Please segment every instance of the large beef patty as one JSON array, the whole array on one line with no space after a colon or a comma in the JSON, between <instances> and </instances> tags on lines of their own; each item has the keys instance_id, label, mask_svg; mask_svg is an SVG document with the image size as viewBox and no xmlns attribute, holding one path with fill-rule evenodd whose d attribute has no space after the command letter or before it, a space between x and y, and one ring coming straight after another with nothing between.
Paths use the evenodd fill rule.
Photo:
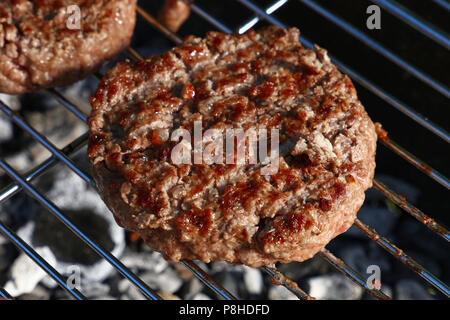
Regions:
<instances>
[{"instance_id":1,"label":"large beef patty","mask_svg":"<svg viewBox=\"0 0 450 320\"><path fill-rule=\"evenodd\" d=\"M375 165L376 135L373 124L358 99L353 83L331 63L325 50L316 46L314 50L307 49L299 43L299 30L268 27L257 32L251 31L243 35L227 35L216 32L208 32L205 39L190 36L181 44L164 54L151 56L144 61L119 63L105 75L91 101L89 156L94 177L103 198L121 226L138 233L152 249L162 252L169 260L196 259L204 261L218 260L257 266L279 262L302 261L313 256L333 238L351 226L364 200L364 191L371 186ZM171 139L174 130L182 128L193 134L195 121L201 121L203 131L213 128L223 132L230 128L279 130L280 146L290 146L287 151L280 151L278 170L271 174L263 174L264 165L247 162L239 164L176 164L171 154L180 141Z\"/></svg>"},{"instance_id":2,"label":"large beef patty","mask_svg":"<svg viewBox=\"0 0 450 320\"><path fill-rule=\"evenodd\" d=\"M41 0L37 1L21 0L6 0L0 2L0 92L12 94L18 94L43 88L66 86L83 78L90 73L98 69L105 60L116 57L129 43L135 24L135 16L136 0Z\"/></svg>"}]
</instances>

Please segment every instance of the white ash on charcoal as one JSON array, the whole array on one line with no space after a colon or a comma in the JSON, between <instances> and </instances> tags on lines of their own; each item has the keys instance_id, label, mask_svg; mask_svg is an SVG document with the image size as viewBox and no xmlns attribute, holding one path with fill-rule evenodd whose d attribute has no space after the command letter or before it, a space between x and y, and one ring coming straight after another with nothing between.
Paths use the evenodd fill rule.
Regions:
<instances>
[{"instance_id":1,"label":"white ash on charcoal","mask_svg":"<svg viewBox=\"0 0 450 320\"><path fill-rule=\"evenodd\" d=\"M363 294L363 288L353 282L353 281L341 274L329 274L315 277L308 279L307 284L309 287L309 294L317 299L322 300L357 300L361 298Z\"/></svg>"}]
</instances>

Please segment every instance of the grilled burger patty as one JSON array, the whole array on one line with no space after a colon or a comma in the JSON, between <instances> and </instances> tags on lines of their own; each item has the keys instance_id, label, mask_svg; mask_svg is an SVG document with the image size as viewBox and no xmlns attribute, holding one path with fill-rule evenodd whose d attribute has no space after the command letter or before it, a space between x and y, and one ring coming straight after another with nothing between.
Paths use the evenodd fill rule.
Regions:
<instances>
[{"instance_id":1,"label":"grilled burger patty","mask_svg":"<svg viewBox=\"0 0 450 320\"><path fill-rule=\"evenodd\" d=\"M18 94L43 88L65 86L77 81L99 68L104 61L115 57L128 45L135 25L135 12L136 0L41 0L37 1L21 0L6 0L0 2L0 92L12 94ZM78 12L74 5L78 6L80 20L77 16Z\"/></svg>"},{"instance_id":2,"label":"grilled burger patty","mask_svg":"<svg viewBox=\"0 0 450 320\"><path fill-rule=\"evenodd\" d=\"M373 124L360 102L350 78L340 73L330 61L325 50L316 46L314 50L306 49L298 40L300 31L272 26L240 35L228 35L216 32L208 32L205 39L190 36L181 44L164 54L151 56L144 61L119 63L105 75L91 101L93 109L89 119L91 133L88 151L94 177L103 198L121 226L138 233L152 249L162 252L169 260L198 259L203 261L220 260L257 267L278 262L302 261L313 256L333 238L351 226L364 200L364 191L372 185L375 163L376 135ZM183 128L193 133L194 121L201 121L202 129L255 128L278 129L280 145L291 142L289 151L279 155L279 170L273 175L263 175L261 165L247 163L243 165L223 164L175 164L170 156L175 143L170 137L175 129Z\"/></svg>"}]
</instances>

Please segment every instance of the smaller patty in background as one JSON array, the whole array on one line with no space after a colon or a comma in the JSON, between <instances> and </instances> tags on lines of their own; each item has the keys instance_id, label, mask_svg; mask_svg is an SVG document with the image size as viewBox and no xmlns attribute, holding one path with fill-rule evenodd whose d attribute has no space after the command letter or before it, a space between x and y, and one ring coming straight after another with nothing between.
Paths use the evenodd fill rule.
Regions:
<instances>
[{"instance_id":1,"label":"smaller patty in background","mask_svg":"<svg viewBox=\"0 0 450 320\"><path fill-rule=\"evenodd\" d=\"M123 49L128 46L134 29L136 18L135 14L136 0L79 0L75 1L63 0L34 1L24 0L9 0L0 2L0 92L11 94L19 94L45 88L66 86L84 78L89 74L99 69L105 60L114 59Z\"/></svg>"}]
</instances>

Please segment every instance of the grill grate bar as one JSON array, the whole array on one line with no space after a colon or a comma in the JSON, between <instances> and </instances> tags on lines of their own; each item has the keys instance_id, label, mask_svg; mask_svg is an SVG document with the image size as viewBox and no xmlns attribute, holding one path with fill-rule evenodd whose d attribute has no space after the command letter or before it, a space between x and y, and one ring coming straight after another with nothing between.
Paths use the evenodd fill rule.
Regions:
<instances>
[{"instance_id":1,"label":"grill grate bar","mask_svg":"<svg viewBox=\"0 0 450 320\"><path fill-rule=\"evenodd\" d=\"M293 281L284 275L275 268L273 267L264 266L260 268L271 276L273 280L272 281L276 284L280 284L282 285L300 299L303 300L313 300L316 299L310 296L298 286L296 282Z\"/></svg>"},{"instance_id":2,"label":"grill grate bar","mask_svg":"<svg viewBox=\"0 0 450 320\"><path fill-rule=\"evenodd\" d=\"M450 48L450 41L447 35L436 27L429 24L423 21L404 7L398 3L394 1L380 0L370 0L375 4L379 5L392 14L410 26L431 39L448 49Z\"/></svg>"},{"instance_id":3,"label":"grill grate bar","mask_svg":"<svg viewBox=\"0 0 450 320\"><path fill-rule=\"evenodd\" d=\"M0 221L0 233L2 234L11 241L22 251L26 254L36 263L50 276L57 282L57 284L77 300L84 300L87 298L75 288L72 288L67 284L67 280L60 274L49 264L33 249L25 242L11 230Z\"/></svg>"},{"instance_id":4,"label":"grill grate bar","mask_svg":"<svg viewBox=\"0 0 450 320\"><path fill-rule=\"evenodd\" d=\"M318 4L314 1L308 0L297 0L305 5L328 20L332 22L365 44L397 65L439 92L448 98L450 98L450 92L447 87L435 80L402 59L376 41L373 40L339 17Z\"/></svg>"},{"instance_id":5,"label":"grill grate bar","mask_svg":"<svg viewBox=\"0 0 450 320\"><path fill-rule=\"evenodd\" d=\"M330 54L328 55L333 62L343 73L347 74L365 88L386 102L418 123L443 139L448 143L450 143L450 134L439 126L428 120L423 116L395 98L387 93L367 79L344 64ZM236 0L254 12L259 16L272 24L277 25L286 29L286 25L277 19L265 12L248 0ZM310 48L314 47L313 42L304 37L300 37L301 41L308 47Z\"/></svg>"},{"instance_id":6,"label":"grill grate bar","mask_svg":"<svg viewBox=\"0 0 450 320\"><path fill-rule=\"evenodd\" d=\"M14 299L6 290L0 287L0 300L10 300Z\"/></svg>"},{"instance_id":7,"label":"grill grate bar","mask_svg":"<svg viewBox=\"0 0 450 320\"><path fill-rule=\"evenodd\" d=\"M449 182L447 178L431 167L402 148L394 142L384 138L383 143L386 145L392 150L411 163L435 180L448 188L449 188ZM265 12L273 12L282 6L279 5L279 0L267 8ZM202 11L208 21L216 19L204 11ZM218 22L213 25L220 27L223 23ZM444 136L448 136L447 132L443 132ZM225 29L221 30L228 33L230 32ZM447 142L450 142L450 138L447 137ZM266 13L264 14L268 17L271 17ZM245 27L248 23L244 24ZM241 30L242 27L237 29ZM284 27L286 25L281 25ZM237 1L242 2L241 0Z\"/></svg>"},{"instance_id":8,"label":"grill grate bar","mask_svg":"<svg viewBox=\"0 0 450 320\"><path fill-rule=\"evenodd\" d=\"M64 96L54 89L47 89L46 91L59 102L76 116L84 122L88 121L87 120L87 115L76 106L67 99Z\"/></svg>"},{"instance_id":9,"label":"grill grate bar","mask_svg":"<svg viewBox=\"0 0 450 320\"><path fill-rule=\"evenodd\" d=\"M71 159L66 156L55 146L45 137L40 134L34 129L24 120L20 116L19 114L10 109L7 105L0 101L0 109L15 123L24 130L31 135L43 145L47 149L60 160L67 164L74 172L84 180L88 182L92 185L95 185L92 179L90 179L86 173L81 170L75 165Z\"/></svg>"},{"instance_id":10,"label":"grill grate bar","mask_svg":"<svg viewBox=\"0 0 450 320\"><path fill-rule=\"evenodd\" d=\"M391 298L380 290L373 287L369 287L366 280L359 274L354 270L347 265L340 259L333 255L330 251L325 248L323 248L320 252L321 257L323 258L331 264L337 269L357 284L364 288L367 292L377 299L382 300L391 300Z\"/></svg>"},{"instance_id":11,"label":"grill grate bar","mask_svg":"<svg viewBox=\"0 0 450 320\"><path fill-rule=\"evenodd\" d=\"M373 229L368 226L362 222L357 218L354 223L355 226L363 232L370 238L379 244L383 248L390 253L408 267L423 278L429 283L448 297L450 297L450 288L427 270L421 265L409 256L405 254L402 250L390 242L385 238L381 236Z\"/></svg>"},{"instance_id":12,"label":"grill grate bar","mask_svg":"<svg viewBox=\"0 0 450 320\"><path fill-rule=\"evenodd\" d=\"M373 181L374 187L391 200L397 205L430 229L439 235L446 240L450 242L450 234L448 230L442 225L438 223L433 219L429 217L419 209L414 206L408 202L405 198L388 187L380 181L374 179Z\"/></svg>"},{"instance_id":13,"label":"grill grate bar","mask_svg":"<svg viewBox=\"0 0 450 320\"><path fill-rule=\"evenodd\" d=\"M186 267L201 281L208 287L222 297L227 300L237 300L237 298L227 290L219 284L205 272L196 264L190 260L182 260L181 263Z\"/></svg>"},{"instance_id":14,"label":"grill grate bar","mask_svg":"<svg viewBox=\"0 0 450 320\"><path fill-rule=\"evenodd\" d=\"M185 264L193 273L197 278L205 284L217 294L221 296L227 300L235 300L236 298L224 288L214 280L206 273L193 262L191 261L181 261L181 263ZM61 99L65 100L65 103L62 105L66 107L71 111L80 112L82 116L81 118L87 119L87 115L80 111L79 108L69 102L63 97L59 95ZM131 48L129 48L126 52L134 57L138 60L142 60L143 59L138 52ZM101 78L101 74L94 74L95 77L100 80ZM89 176L90 182L92 184L95 182ZM84 142L85 144L87 141L87 136ZM1 192L0 197L1 199ZM88 133L85 134L88 135Z\"/></svg>"},{"instance_id":15,"label":"grill grate bar","mask_svg":"<svg viewBox=\"0 0 450 320\"><path fill-rule=\"evenodd\" d=\"M449 136L447 132L427 120L408 107L403 105L394 98L385 93L361 76L341 63L332 58L335 64L339 65L339 66L343 72L348 74L362 85L382 98L401 111L427 128L448 142L450 142ZM237 0L253 11L258 15L272 23L285 28L285 25L262 10L248 0ZM445 287L446 286L422 267L421 275L426 279L430 279L431 283L439 283ZM159 22L154 19L151 21L147 20L158 29L161 29ZM312 44L309 40L301 39L307 46L312 47ZM407 157L411 160L415 159L416 161L410 162L418 164L422 162L413 156L413 158ZM213 17L203 11L203 13L208 15L208 19L218 20ZM214 23L215 26L224 25L221 23ZM428 165L427 170L422 170L425 172L429 171L430 167ZM408 262L415 261L404 255L409 259ZM221 30L225 32L227 30ZM404 153L398 153L401 155ZM416 167L420 168L420 165ZM426 168L423 165L422 168ZM357 219L360 224L361 222Z\"/></svg>"},{"instance_id":16,"label":"grill grate bar","mask_svg":"<svg viewBox=\"0 0 450 320\"><path fill-rule=\"evenodd\" d=\"M134 49L130 47L129 46L126 50L126 52L132 59L136 61L141 60L143 60L142 56Z\"/></svg>"},{"instance_id":17,"label":"grill grate bar","mask_svg":"<svg viewBox=\"0 0 450 320\"><path fill-rule=\"evenodd\" d=\"M379 141L385 146L394 152L413 165L421 171L440 184L450 190L450 183L449 179L433 168L429 165L412 154L387 137L380 137Z\"/></svg>"},{"instance_id":18,"label":"grill grate bar","mask_svg":"<svg viewBox=\"0 0 450 320\"><path fill-rule=\"evenodd\" d=\"M29 182L43 173L47 170L54 166L57 162L57 157L52 156L41 164L36 167L26 174L25 179L28 183ZM88 133L85 133L62 149L63 153L68 156L72 154L82 148L86 143L88 139ZM1 203L12 197L14 195L21 190L20 186L17 182L13 182L4 188L0 192L0 203Z\"/></svg>"},{"instance_id":19,"label":"grill grate bar","mask_svg":"<svg viewBox=\"0 0 450 320\"><path fill-rule=\"evenodd\" d=\"M154 26L167 37L174 42L178 44L182 42L182 39L163 25L158 22L155 18L148 13L138 5L136 10L139 15L143 18L149 23Z\"/></svg>"},{"instance_id":20,"label":"grill grate bar","mask_svg":"<svg viewBox=\"0 0 450 320\"><path fill-rule=\"evenodd\" d=\"M135 286L139 288L146 298L157 300L161 299L155 291L150 288L139 278L127 268L115 257L89 238L66 217L57 206L41 194L32 186L19 174L5 162L0 158L0 166L8 175L19 183L21 187L25 190L42 205L45 207L63 223L76 235L93 249L98 254L106 260L118 271L125 277L132 282Z\"/></svg>"}]
</instances>

